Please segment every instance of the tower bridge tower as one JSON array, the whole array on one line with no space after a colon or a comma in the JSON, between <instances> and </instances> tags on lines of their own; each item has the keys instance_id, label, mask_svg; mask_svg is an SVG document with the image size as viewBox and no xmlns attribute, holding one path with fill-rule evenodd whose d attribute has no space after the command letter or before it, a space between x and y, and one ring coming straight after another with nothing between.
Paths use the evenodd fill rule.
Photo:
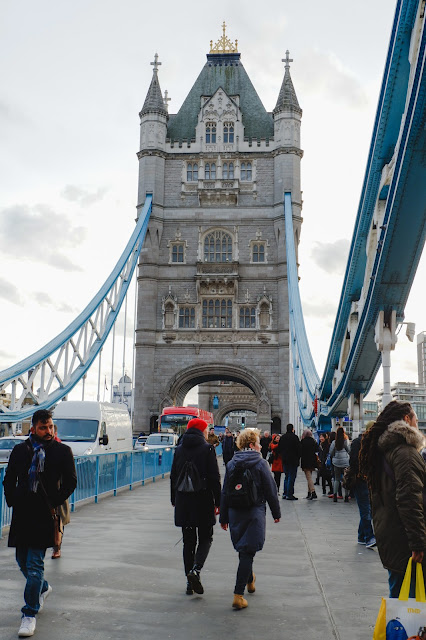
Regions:
<instances>
[{"instance_id":1,"label":"tower bridge tower","mask_svg":"<svg viewBox=\"0 0 426 640\"><path fill-rule=\"evenodd\" d=\"M136 333L135 407L135 431L144 430L154 423L163 406L182 404L188 390L199 383L226 380L245 385L253 396L259 427L265 429L287 423L289 414L289 335L283 202L286 190L292 193L296 247L300 239L301 215L300 164L303 153L300 147L301 111L290 75L290 56L286 52L284 78L273 112L266 111L243 65L237 44L227 38L224 23L223 35L215 45L211 44L206 62L177 114L170 114L159 84L159 63L157 53L153 64L153 77L140 115L141 133L140 138L138 211L142 206L148 193L153 194L153 208L138 273L138 307Z\"/></svg>"}]
</instances>

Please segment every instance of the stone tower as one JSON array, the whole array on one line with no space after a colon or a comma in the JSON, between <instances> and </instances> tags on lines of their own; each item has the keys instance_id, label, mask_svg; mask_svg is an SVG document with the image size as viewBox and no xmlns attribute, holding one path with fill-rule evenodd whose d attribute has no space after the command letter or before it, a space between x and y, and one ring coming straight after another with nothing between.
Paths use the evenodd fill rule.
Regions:
<instances>
[{"instance_id":1,"label":"stone tower","mask_svg":"<svg viewBox=\"0 0 426 640\"><path fill-rule=\"evenodd\" d=\"M283 204L285 191L292 191L296 247L300 236L301 214L300 165L300 130L301 112L290 76L290 59L287 51L284 78L274 112L267 112L245 70L237 46L228 39L223 25L223 35L207 55L206 63L177 114L169 114L161 92L158 77L158 55L153 63L153 77L141 114L138 209L142 208L147 193L153 194L153 209L139 267L135 386L135 432L153 427L162 407L182 404L188 390L198 384L222 380L242 384L250 390L259 428L270 429L272 419L277 430L289 420L289 353L288 306Z\"/></svg>"}]
</instances>

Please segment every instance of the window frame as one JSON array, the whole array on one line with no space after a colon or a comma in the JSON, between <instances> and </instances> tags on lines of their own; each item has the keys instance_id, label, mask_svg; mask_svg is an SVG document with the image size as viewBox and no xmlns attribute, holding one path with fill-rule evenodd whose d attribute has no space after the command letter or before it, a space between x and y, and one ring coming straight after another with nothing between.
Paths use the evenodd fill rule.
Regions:
<instances>
[{"instance_id":1,"label":"window frame","mask_svg":"<svg viewBox=\"0 0 426 640\"><path fill-rule=\"evenodd\" d=\"M232 298L225 296L220 297L216 296L214 297L204 297L201 302L201 321L203 329L219 329L221 330L232 329L233 325L233 302Z\"/></svg>"},{"instance_id":2,"label":"window frame","mask_svg":"<svg viewBox=\"0 0 426 640\"><path fill-rule=\"evenodd\" d=\"M230 232L222 229L215 229L206 233L203 239L203 261L209 263L221 263L232 262L233 258L233 237Z\"/></svg>"}]
</instances>

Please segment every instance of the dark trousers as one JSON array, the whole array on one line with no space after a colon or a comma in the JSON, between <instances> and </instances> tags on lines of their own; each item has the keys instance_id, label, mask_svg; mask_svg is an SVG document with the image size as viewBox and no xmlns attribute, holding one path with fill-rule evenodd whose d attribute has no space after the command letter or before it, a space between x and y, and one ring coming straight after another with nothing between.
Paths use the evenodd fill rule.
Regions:
<instances>
[{"instance_id":1,"label":"dark trousers","mask_svg":"<svg viewBox=\"0 0 426 640\"><path fill-rule=\"evenodd\" d=\"M326 486L328 483L330 493L334 492L333 491L331 476L331 472L324 470L322 473L322 488L324 495L326 492Z\"/></svg>"},{"instance_id":2,"label":"dark trousers","mask_svg":"<svg viewBox=\"0 0 426 640\"><path fill-rule=\"evenodd\" d=\"M297 473L298 466L284 463L284 468L284 475L285 473L283 494L288 497L292 497L294 494L294 486Z\"/></svg>"},{"instance_id":3,"label":"dark trousers","mask_svg":"<svg viewBox=\"0 0 426 640\"><path fill-rule=\"evenodd\" d=\"M400 593L404 577L404 573L399 573L394 571L388 570L389 578L388 576L389 586L389 598L398 598ZM416 572L416 564L412 562L412 567L410 587L409 596L411 598L415 598ZM424 577L425 583L425 589L426 587L426 582L425 573Z\"/></svg>"},{"instance_id":4,"label":"dark trousers","mask_svg":"<svg viewBox=\"0 0 426 640\"><path fill-rule=\"evenodd\" d=\"M248 583L253 581L253 576L252 569L255 552L252 553L244 551L245 552L239 552L239 564L237 572L236 580L236 584L234 590L234 594L243 595L247 584Z\"/></svg>"},{"instance_id":5,"label":"dark trousers","mask_svg":"<svg viewBox=\"0 0 426 640\"><path fill-rule=\"evenodd\" d=\"M371 510L368 487L367 483L365 481L358 479L355 484L353 491L358 505L360 516L360 520L358 530L358 541L363 542L367 542L374 537L374 534L371 521Z\"/></svg>"},{"instance_id":6,"label":"dark trousers","mask_svg":"<svg viewBox=\"0 0 426 640\"><path fill-rule=\"evenodd\" d=\"M199 569L203 567L211 546L213 538L213 526L201 526L199 527L182 527L183 537L183 556L185 575L195 566ZM198 547L197 544L197 536L198 538Z\"/></svg>"},{"instance_id":7,"label":"dark trousers","mask_svg":"<svg viewBox=\"0 0 426 640\"><path fill-rule=\"evenodd\" d=\"M283 472L277 472L273 471L275 482L277 486L277 491L279 492L280 487L281 473Z\"/></svg>"}]
</instances>

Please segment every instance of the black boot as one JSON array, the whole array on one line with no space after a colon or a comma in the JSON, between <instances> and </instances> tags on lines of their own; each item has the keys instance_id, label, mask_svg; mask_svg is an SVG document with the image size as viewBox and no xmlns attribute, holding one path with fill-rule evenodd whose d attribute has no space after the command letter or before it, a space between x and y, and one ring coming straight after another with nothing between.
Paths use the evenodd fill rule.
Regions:
<instances>
[{"instance_id":1,"label":"black boot","mask_svg":"<svg viewBox=\"0 0 426 640\"><path fill-rule=\"evenodd\" d=\"M311 492L308 492L308 493L305 499L306 499L310 500L311 498Z\"/></svg>"},{"instance_id":2,"label":"black boot","mask_svg":"<svg viewBox=\"0 0 426 640\"><path fill-rule=\"evenodd\" d=\"M309 499L311 499L309 500L317 499L317 495L315 491L313 492L312 492Z\"/></svg>"},{"instance_id":3,"label":"black boot","mask_svg":"<svg viewBox=\"0 0 426 640\"><path fill-rule=\"evenodd\" d=\"M337 504L338 500L337 496L335 493L333 497L333 502L336 502Z\"/></svg>"}]
</instances>

